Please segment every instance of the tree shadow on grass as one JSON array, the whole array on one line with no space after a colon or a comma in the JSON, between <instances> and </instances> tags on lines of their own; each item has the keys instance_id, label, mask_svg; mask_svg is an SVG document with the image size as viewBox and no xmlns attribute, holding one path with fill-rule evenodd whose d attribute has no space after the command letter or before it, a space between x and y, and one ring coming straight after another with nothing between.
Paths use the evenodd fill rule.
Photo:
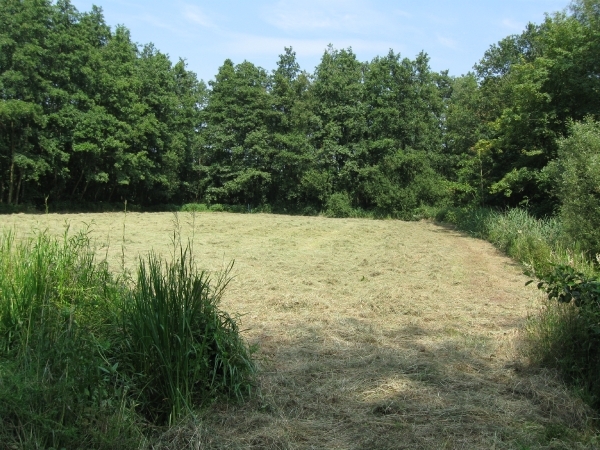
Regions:
<instances>
[{"instance_id":1,"label":"tree shadow on grass","mask_svg":"<svg viewBox=\"0 0 600 450\"><path fill-rule=\"evenodd\" d=\"M575 443L584 433L590 412L582 402L569 393L552 373L527 370L517 362L492 357L496 342L487 337L469 335L441 336L424 327L411 325L368 336L369 322L347 317L339 321L341 326L328 329L298 324L289 331L293 338L283 341L273 340L262 350L270 355L261 366L260 395L246 404L214 406L204 413L201 442L204 448L308 449L312 448L353 449L429 449L452 448L484 449L497 448L576 448Z\"/></svg>"}]
</instances>

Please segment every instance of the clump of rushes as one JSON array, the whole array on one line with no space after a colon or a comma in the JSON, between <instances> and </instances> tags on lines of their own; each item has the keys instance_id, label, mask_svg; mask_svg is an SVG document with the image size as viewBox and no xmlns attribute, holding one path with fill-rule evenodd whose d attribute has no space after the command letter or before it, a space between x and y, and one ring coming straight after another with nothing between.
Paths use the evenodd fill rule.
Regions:
<instances>
[{"instance_id":1,"label":"clump of rushes","mask_svg":"<svg viewBox=\"0 0 600 450\"><path fill-rule=\"evenodd\" d=\"M207 272L197 271L188 244L171 263L164 262L152 252L146 259L140 259L136 286L124 303L122 317L123 340L126 346L123 353L127 359L128 369L139 389L140 404L147 417L154 422L172 423L196 406L223 394L240 398L251 391L256 367L251 359L251 351L240 337L237 321L217 306L229 281L233 263L212 281Z\"/></svg>"},{"instance_id":2,"label":"clump of rushes","mask_svg":"<svg viewBox=\"0 0 600 450\"><path fill-rule=\"evenodd\" d=\"M241 338L236 320L217 307L229 280L230 266L212 281L206 273L196 271L189 249L181 249L179 257L169 264L153 254L140 262L137 280L113 276L105 261L97 261L86 230L71 235L67 229L60 240L40 232L33 238L16 242L13 232L0 233L0 442L8 448L136 448L144 441L143 432L149 420L157 424L170 423L194 408L221 395L243 396L251 390L255 369L250 350Z\"/></svg>"}]
</instances>

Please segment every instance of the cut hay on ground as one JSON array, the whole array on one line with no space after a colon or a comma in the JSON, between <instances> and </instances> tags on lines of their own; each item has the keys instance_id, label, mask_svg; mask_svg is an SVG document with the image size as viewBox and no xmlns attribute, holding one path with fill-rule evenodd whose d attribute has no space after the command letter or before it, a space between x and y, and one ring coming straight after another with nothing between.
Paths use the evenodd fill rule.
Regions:
<instances>
[{"instance_id":1,"label":"cut hay on ground","mask_svg":"<svg viewBox=\"0 0 600 450\"><path fill-rule=\"evenodd\" d=\"M89 223L101 255L107 255L112 267L135 267L137 255L152 250L169 255L174 231L178 229L183 243L191 239L199 266L216 271L234 258L235 279L231 282L222 306L228 312L241 314L245 337L261 349L260 397L244 405L215 406L203 414L198 425L185 424L164 436L161 448L351 449L446 448L482 449L537 448L571 448L588 425L589 411L580 401L566 391L551 373L527 370L515 351L519 328L541 299L534 287L524 287L528 279L514 262L498 253L490 244L432 223L214 213L192 214L119 214L0 216L0 226L15 226L20 235L36 227L60 234L67 220L73 229Z\"/></svg>"}]
</instances>

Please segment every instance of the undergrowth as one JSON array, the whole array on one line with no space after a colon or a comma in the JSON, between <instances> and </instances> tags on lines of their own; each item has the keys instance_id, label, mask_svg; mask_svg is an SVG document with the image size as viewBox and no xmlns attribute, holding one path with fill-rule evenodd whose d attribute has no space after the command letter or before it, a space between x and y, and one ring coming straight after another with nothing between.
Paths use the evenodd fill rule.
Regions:
<instances>
[{"instance_id":1,"label":"undergrowth","mask_svg":"<svg viewBox=\"0 0 600 450\"><path fill-rule=\"evenodd\" d=\"M577 271L572 266L558 265L538 283L538 287L546 292L548 297L539 314L529 317L527 329L528 342L525 348L528 355L533 362L541 365L558 369L572 385L576 387L585 401L597 410L600 410L600 278L596 276L589 276Z\"/></svg>"},{"instance_id":2,"label":"undergrowth","mask_svg":"<svg viewBox=\"0 0 600 450\"><path fill-rule=\"evenodd\" d=\"M41 231L34 238L18 241L12 232L0 233L0 448L137 448L144 442L148 430L171 423L194 409L225 396L242 397L252 389L255 369L250 350L240 336L236 319L219 309L219 300L229 280L228 269L212 279L207 273L197 271L189 247L180 249L179 256L170 262L152 254L139 262L137 280L111 274L106 261L98 261L86 230L70 235L67 229L59 240Z\"/></svg>"},{"instance_id":3,"label":"undergrowth","mask_svg":"<svg viewBox=\"0 0 600 450\"><path fill-rule=\"evenodd\" d=\"M450 223L474 236L487 240L499 249L523 264L530 275L542 278L553 272L555 265L568 265L587 275L593 275L596 271L595 263L580 245L572 240L564 231L561 222L555 218L536 218L523 209L516 208L501 212L487 208L447 208L430 212L430 217L440 222Z\"/></svg>"}]
</instances>

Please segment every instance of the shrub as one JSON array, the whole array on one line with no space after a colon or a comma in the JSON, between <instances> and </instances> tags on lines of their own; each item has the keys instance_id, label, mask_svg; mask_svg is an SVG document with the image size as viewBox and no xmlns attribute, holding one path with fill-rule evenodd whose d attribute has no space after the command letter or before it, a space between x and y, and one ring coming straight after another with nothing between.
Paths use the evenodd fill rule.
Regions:
<instances>
[{"instance_id":1,"label":"shrub","mask_svg":"<svg viewBox=\"0 0 600 450\"><path fill-rule=\"evenodd\" d=\"M528 329L530 355L534 361L552 367L558 368L567 378L581 389L589 403L596 408L600 408L600 279L584 275L570 266L558 265L537 285L546 292L549 300L539 315L530 321Z\"/></svg>"},{"instance_id":2,"label":"shrub","mask_svg":"<svg viewBox=\"0 0 600 450\"><path fill-rule=\"evenodd\" d=\"M271 214L273 212L273 208L268 204L263 204L251 209L250 212L255 213Z\"/></svg>"},{"instance_id":3,"label":"shrub","mask_svg":"<svg viewBox=\"0 0 600 450\"><path fill-rule=\"evenodd\" d=\"M224 211L234 213L245 213L249 212L250 208L249 205L224 205Z\"/></svg>"},{"instance_id":4,"label":"shrub","mask_svg":"<svg viewBox=\"0 0 600 450\"><path fill-rule=\"evenodd\" d=\"M335 193L330 196L327 202L326 216L330 217L341 218L350 217L354 215L354 211L351 205L349 197L346 192L338 192L340 193Z\"/></svg>"},{"instance_id":5,"label":"shrub","mask_svg":"<svg viewBox=\"0 0 600 450\"><path fill-rule=\"evenodd\" d=\"M0 203L0 214L5 214L28 213L34 213L38 212L34 205L28 204L15 205L11 205L4 203Z\"/></svg>"},{"instance_id":6,"label":"shrub","mask_svg":"<svg viewBox=\"0 0 600 450\"><path fill-rule=\"evenodd\" d=\"M208 206L206 204L200 203L187 203L189 204L184 204L181 208L182 213L183 212L204 212L209 210Z\"/></svg>"},{"instance_id":7,"label":"shrub","mask_svg":"<svg viewBox=\"0 0 600 450\"><path fill-rule=\"evenodd\" d=\"M215 212L223 212L225 211L225 207L221 204L214 204L209 207L210 211Z\"/></svg>"},{"instance_id":8,"label":"shrub","mask_svg":"<svg viewBox=\"0 0 600 450\"><path fill-rule=\"evenodd\" d=\"M558 191L561 204L560 216L567 234L571 240L581 243L582 249L588 252L591 257L600 252L600 123L588 119L581 123L574 123L571 127L571 135L559 142L559 158L558 163L562 176Z\"/></svg>"}]
</instances>

